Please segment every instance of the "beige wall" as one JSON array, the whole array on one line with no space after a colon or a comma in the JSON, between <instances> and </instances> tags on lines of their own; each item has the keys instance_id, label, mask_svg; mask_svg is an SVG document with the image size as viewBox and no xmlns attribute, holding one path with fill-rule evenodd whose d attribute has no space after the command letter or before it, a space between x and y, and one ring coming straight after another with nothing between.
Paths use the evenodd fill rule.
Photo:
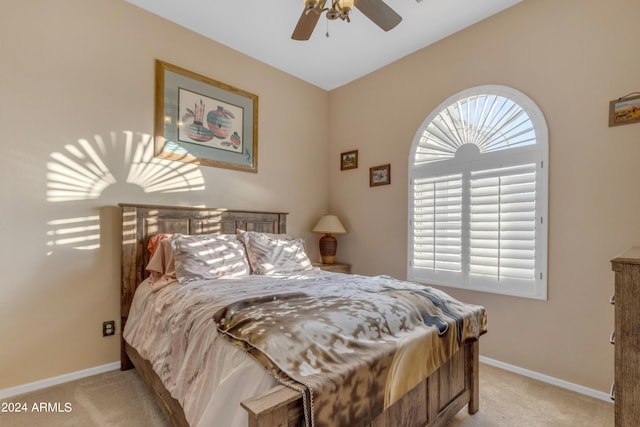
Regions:
<instances>
[{"instance_id":1,"label":"beige wall","mask_svg":"<svg viewBox=\"0 0 640 427\"><path fill-rule=\"evenodd\" d=\"M639 243L640 123L612 128L607 127L608 101L639 89L640 57L634 53L640 4L637 0L528 0L508 10L331 93L330 208L346 222L351 233L340 237L338 258L351 262L356 273L406 276L407 190L408 155L415 132L426 116L446 98L466 88L484 84L505 84L530 96L544 112L550 131L550 186L548 302L450 289L450 293L465 301L485 305L489 316L489 331L481 343L481 355L601 391L608 391L613 377L613 349L607 340L613 325L613 308L607 302L614 289L609 260L625 248ZM391 186L368 188L368 167L391 162ZM340 172L338 162L340 152L359 148L359 169Z\"/></svg>"},{"instance_id":2,"label":"beige wall","mask_svg":"<svg viewBox=\"0 0 640 427\"><path fill-rule=\"evenodd\" d=\"M328 207L328 93L119 0L31 0L19 2L4 2L0 20L0 98L0 148L0 191L2 207L0 211L0 271L0 389L118 361L119 337L101 337L102 321L119 318L119 222L112 209L99 209L122 202L195 205L244 209L289 211L289 231L308 240L311 254L317 258L316 237L309 230ZM164 173L177 167L188 191L171 193L151 187L152 177L130 176L134 148L142 147L153 131L154 59L161 59L259 95L259 174L198 166L185 175L184 163L160 162ZM79 200L51 201L51 185L60 181L53 172L72 173L74 166L93 166L93 177L71 179ZM102 162L116 182L92 196L86 189L104 180L106 174L95 167ZM140 167L150 165L147 158Z\"/></svg>"}]
</instances>

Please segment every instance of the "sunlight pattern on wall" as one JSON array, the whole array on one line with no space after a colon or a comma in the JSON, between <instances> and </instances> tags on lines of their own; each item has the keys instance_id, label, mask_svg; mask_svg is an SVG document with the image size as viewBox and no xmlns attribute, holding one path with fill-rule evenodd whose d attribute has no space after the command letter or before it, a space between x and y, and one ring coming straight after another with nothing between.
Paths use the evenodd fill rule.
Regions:
<instances>
[{"instance_id":1,"label":"sunlight pattern on wall","mask_svg":"<svg viewBox=\"0 0 640 427\"><path fill-rule=\"evenodd\" d=\"M146 193L158 192L167 193L204 190L204 179L198 165L158 159L153 156L153 140L149 134L135 134L131 132L124 132L124 141L119 141L116 134L112 133L109 141L105 141L100 135L95 135L93 140L79 139L76 144L67 144L62 151L51 153L47 166L47 202L62 202L97 199L108 186L118 183L136 184Z\"/></svg>"},{"instance_id":2,"label":"sunlight pattern on wall","mask_svg":"<svg viewBox=\"0 0 640 427\"><path fill-rule=\"evenodd\" d=\"M99 196L106 187L117 182L94 148L86 139L79 139L77 145L66 144L64 153L56 152L51 153L50 160L47 164L47 200L56 202L61 201L95 199ZM104 149L104 145L100 144L99 149ZM103 142L97 136L97 142Z\"/></svg>"},{"instance_id":3,"label":"sunlight pattern on wall","mask_svg":"<svg viewBox=\"0 0 640 427\"><path fill-rule=\"evenodd\" d=\"M153 153L153 139L151 135L126 131L121 133L112 132L107 139L97 134L91 139L80 139L75 143L66 144L61 151L51 152L47 165L47 183L46 198L48 202L63 203L100 200L101 196L110 199L105 193L108 188L120 184L133 185L147 193L172 193L205 190L204 178L198 165L194 164L154 158ZM68 218L53 219L47 222L47 255L51 255L55 247L63 247L81 250L92 250L100 248L100 214ZM113 187L117 192L126 191L122 198L131 197L130 190L123 190L119 187ZM107 204L113 204L113 200L106 200Z\"/></svg>"},{"instance_id":4,"label":"sunlight pattern on wall","mask_svg":"<svg viewBox=\"0 0 640 427\"><path fill-rule=\"evenodd\" d=\"M100 234L100 219L98 215L92 216L54 220L48 221L47 225L50 229L47 234L49 251L47 255L51 254L54 247L65 246L80 250L91 250L99 248Z\"/></svg>"},{"instance_id":5,"label":"sunlight pattern on wall","mask_svg":"<svg viewBox=\"0 0 640 427\"><path fill-rule=\"evenodd\" d=\"M139 185L146 193L155 192L162 192L167 193L205 190L204 179L198 165L158 159L153 157L153 148L152 139L149 135L145 135L146 140L127 150L126 153L131 153L132 157L130 163L129 171L126 182ZM129 138L127 145L131 145Z\"/></svg>"}]
</instances>

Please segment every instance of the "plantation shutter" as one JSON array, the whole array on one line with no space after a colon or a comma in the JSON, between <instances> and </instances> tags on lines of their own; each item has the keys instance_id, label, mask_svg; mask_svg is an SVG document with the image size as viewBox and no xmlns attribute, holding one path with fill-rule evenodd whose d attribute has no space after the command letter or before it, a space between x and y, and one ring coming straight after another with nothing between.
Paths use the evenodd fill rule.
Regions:
<instances>
[{"instance_id":1,"label":"plantation shutter","mask_svg":"<svg viewBox=\"0 0 640 427\"><path fill-rule=\"evenodd\" d=\"M512 279L534 280L535 270L536 213L535 209L536 171L535 164L529 164L500 169L472 172L470 182L470 216L469 267L470 275L489 277L498 281Z\"/></svg>"},{"instance_id":2,"label":"plantation shutter","mask_svg":"<svg viewBox=\"0 0 640 427\"><path fill-rule=\"evenodd\" d=\"M488 85L469 89L449 98L430 114L415 134L409 161L409 214L407 278L417 282L540 299L546 299L547 237L548 169L548 132L542 113L531 99L516 90L502 86Z\"/></svg>"},{"instance_id":3,"label":"plantation shutter","mask_svg":"<svg viewBox=\"0 0 640 427\"><path fill-rule=\"evenodd\" d=\"M414 216L413 220L414 236L414 267L436 270L460 272L462 267L461 235L462 231L462 177L459 173L454 175L422 179L415 179L414 184Z\"/></svg>"}]
</instances>

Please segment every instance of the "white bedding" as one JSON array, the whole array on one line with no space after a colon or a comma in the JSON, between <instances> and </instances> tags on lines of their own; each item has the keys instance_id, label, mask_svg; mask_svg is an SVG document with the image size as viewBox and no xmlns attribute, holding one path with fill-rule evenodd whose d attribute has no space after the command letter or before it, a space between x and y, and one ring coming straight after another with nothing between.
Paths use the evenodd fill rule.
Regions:
<instances>
[{"instance_id":1,"label":"white bedding","mask_svg":"<svg viewBox=\"0 0 640 427\"><path fill-rule=\"evenodd\" d=\"M239 402L268 390L278 383L265 371L262 366L243 351L218 336L212 320L210 308L199 310L185 292L176 292L180 286L177 281L155 292L151 291L149 281L145 280L136 290L124 333L124 338L141 356L150 361L167 389L182 405L187 420L192 427L209 427L213 426L246 427L248 423L246 411L239 406ZM185 336L189 339L179 339Z\"/></svg>"}]
</instances>

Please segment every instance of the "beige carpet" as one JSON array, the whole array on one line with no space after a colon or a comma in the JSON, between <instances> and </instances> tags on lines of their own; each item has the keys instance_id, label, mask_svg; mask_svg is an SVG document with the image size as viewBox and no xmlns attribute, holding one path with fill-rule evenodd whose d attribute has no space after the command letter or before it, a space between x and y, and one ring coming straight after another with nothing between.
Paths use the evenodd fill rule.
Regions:
<instances>
[{"instance_id":1,"label":"beige carpet","mask_svg":"<svg viewBox=\"0 0 640 427\"><path fill-rule=\"evenodd\" d=\"M593 398L484 364L480 364L480 411L471 417L464 408L447 427L612 427L614 423L614 403Z\"/></svg>"},{"instance_id":2,"label":"beige carpet","mask_svg":"<svg viewBox=\"0 0 640 427\"><path fill-rule=\"evenodd\" d=\"M0 413L0 427L110 427L170 427L163 414L134 370L124 371L114 371L78 380L3 400L7 405L18 403L27 403L27 413ZM32 410L35 402L37 409L41 403L57 406L63 411L67 409L66 403L70 403L70 412L42 412Z\"/></svg>"},{"instance_id":3,"label":"beige carpet","mask_svg":"<svg viewBox=\"0 0 640 427\"><path fill-rule=\"evenodd\" d=\"M75 426L88 427L170 427L134 370L124 372L115 371L87 378L4 400L7 404L19 402L26 402L29 410L25 413L0 413L0 426L7 427ZM480 412L470 417L464 408L447 427L592 427L613 426L613 404L532 380L482 363L480 369ZM41 403L59 412L38 412L32 410L34 402L38 408Z\"/></svg>"}]
</instances>

